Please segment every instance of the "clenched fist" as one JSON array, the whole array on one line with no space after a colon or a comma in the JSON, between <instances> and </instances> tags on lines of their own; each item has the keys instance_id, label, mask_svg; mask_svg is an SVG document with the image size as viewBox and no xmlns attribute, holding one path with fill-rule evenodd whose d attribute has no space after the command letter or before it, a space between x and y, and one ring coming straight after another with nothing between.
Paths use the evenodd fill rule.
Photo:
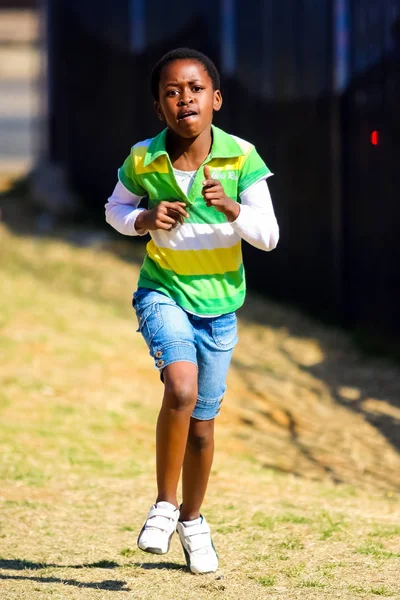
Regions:
<instances>
[{"instance_id":1,"label":"clenched fist","mask_svg":"<svg viewBox=\"0 0 400 600\"><path fill-rule=\"evenodd\" d=\"M185 203L180 201L168 202L170 201L161 201L153 209L141 211L138 216L135 222L135 228L138 232L148 230L155 230L160 229L168 231L183 223L184 219L189 217L189 215L185 209Z\"/></svg>"},{"instance_id":2,"label":"clenched fist","mask_svg":"<svg viewBox=\"0 0 400 600\"><path fill-rule=\"evenodd\" d=\"M204 167L204 175L205 179L203 182L202 194L208 207L214 206L218 211L224 213L228 221L232 222L238 217L240 210L240 205L225 194L223 187L220 181L211 178L210 169L206 164Z\"/></svg>"}]
</instances>

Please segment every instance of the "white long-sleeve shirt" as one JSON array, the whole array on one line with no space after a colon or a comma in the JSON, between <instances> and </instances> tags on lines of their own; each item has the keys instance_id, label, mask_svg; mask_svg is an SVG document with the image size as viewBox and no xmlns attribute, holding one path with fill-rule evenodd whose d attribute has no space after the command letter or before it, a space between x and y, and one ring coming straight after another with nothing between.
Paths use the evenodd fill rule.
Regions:
<instances>
[{"instance_id":1,"label":"white long-sleeve shirt","mask_svg":"<svg viewBox=\"0 0 400 600\"><path fill-rule=\"evenodd\" d=\"M240 196L241 201L239 214L235 221L224 224L224 234L235 233L250 244L261 250L270 251L276 247L279 239L279 227L275 216L270 193L266 179L266 177L247 188ZM112 227L122 234L130 236L144 235L148 232L138 232L135 228L135 222L138 216L144 209L139 206L143 197L135 195L125 188L123 184L119 181L105 206L106 220ZM183 224L179 229L180 235L184 237L184 228L191 226ZM162 235L166 232L159 230L158 234Z\"/></svg>"}]
</instances>

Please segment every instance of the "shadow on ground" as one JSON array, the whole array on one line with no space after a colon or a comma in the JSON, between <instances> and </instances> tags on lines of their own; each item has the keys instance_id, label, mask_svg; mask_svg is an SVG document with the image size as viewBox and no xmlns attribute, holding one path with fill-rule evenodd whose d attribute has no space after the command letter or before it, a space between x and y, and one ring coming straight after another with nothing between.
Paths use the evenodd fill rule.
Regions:
<instances>
[{"instance_id":1,"label":"shadow on ground","mask_svg":"<svg viewBox=\"0 0 400 600\"><path fill-rule=\"evenodd\" d=\"M400 366L396 361L364 353L355 347L345 332L319 324L307 316L287 307L282 307L268 300L265 307L254 296L249 298L239 314L242 320L260 324L278 330L286 330L289 336L302 340L309 338L315 339L321 351L322 361L310 366L306 366L285 348L284 344L279 347L280 352L299 369L324 382L327 386L332 397L336 403L360 415L368 422L379 430L396 450L400 450ZM257 365L251 366L246 365L247 369L257 368Z\"/></svg>"},{"instance_id":2,"label":"shadow on ground","mask_svg":"<svg viewBox=\"0 0 400 600\"><path fill-rule=\"evenodd\" d=\"M0 569L11 570L39 570L49 568L59 568L63 569L67 568L74 569L92 568L111 569L121 567L121 565L113 561L97 561L93 563L83 563L75 565L62 565L51 563L33 562L28 560L10 559L0 559Z\"/></svg>"},{"instance_id":3,"label":"shadow on ground","mask_svg":"<svg viewBox=\"0 0 400 600\"><path fill-rule=\"evenodd\" d=\"M99 582L84 582L73 579L64 579L53 577L35 577L7 575L0 574L0 580L23 581L34 581L40 583L59 583L63 585L75 586L75 587L91 589L99 589L113 591L123 591L127 592L131 589L126 586L126 582L117 580L106 580Z\"/></svg>"}]
</instances>

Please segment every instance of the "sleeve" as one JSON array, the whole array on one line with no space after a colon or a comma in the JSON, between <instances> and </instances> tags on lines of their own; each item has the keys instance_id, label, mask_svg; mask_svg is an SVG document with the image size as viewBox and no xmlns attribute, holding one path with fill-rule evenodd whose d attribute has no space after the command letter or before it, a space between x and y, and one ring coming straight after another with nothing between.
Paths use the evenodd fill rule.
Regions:
<instances>
[{"instance_id":1,"label":"sleeve","mask_svg":"<svg viewBox=\"0 0 400 600\"><path fill-rule=\"evenodd\" d=\"M118 176L119 180L128 191L137 196L143 197L147 195L146 189L140 184L139 179L135 171L132 150L130 154L126 159L123 164L118 171Z\"/></svg>"},{"instance_id":2,"label":"sleeve","mask_svg":"<svg viewBox=\"0 0 400 600\"><path fill-rule=\"evenodd\" d=\"M268 185L264 178L242 192L240 210L238 217L231 224L234 230L247 242L260 250L269 251L273 250L277 245L279 238L279 227L275 215L269 190Z\"/></svg>"},{"instance_id":3,"label":"sleeve","mask_svg":"<svg viewBox=\"0 0 400 600\"><path fill-rule=\"evenodd\" d=\"M119 181L116 185L112 194L109 198L105 206L105 212L106 222L108 223L121 234L133 236L140 235L145 235L148 231L137 231L135 228L135 223L138 216L145 209L138 207L143 196L139 196L132 193Z\"/></svg>"},{"instance_id":4,"label":"sleeve","mask_svg":"<svg viewBox=\"0 0 400 600\"><path fill-rule=\"evenodd\" d=\"M238 185L238 192L239 196L253 184L272 175L272 174L256 150L253 145L245 157L244 162L241 169L240 169Z\"/></svg>"}]
</instances>

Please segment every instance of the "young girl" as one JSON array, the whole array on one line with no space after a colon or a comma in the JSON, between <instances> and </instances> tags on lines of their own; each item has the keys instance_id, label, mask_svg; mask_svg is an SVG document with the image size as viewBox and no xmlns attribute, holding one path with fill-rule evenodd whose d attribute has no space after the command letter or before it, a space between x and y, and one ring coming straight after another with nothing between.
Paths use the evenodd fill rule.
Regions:
<instances>
[{"instance_id":1,"label":"young girl","mask_svg":"<svg viewBox=\"0 0 400 600\"><path fill-rule=\"evenodd\" d=\"M167 127L156 137L137 143L119 171L119 180L106 206L106 221L123 235L151 235L133 302L139 326L164 384L164 394L156 431L157 496L138 538L138 547L144 551L162 555L168 551L172 535L177 529L189 569L194 573L214 572L219 565L206 519L199 513L206 491L214 453L214 422L226 389L225 381L237 335L235 311L244 303L245 281L241 250L241 238L260 249L268 251L275 248L278 240L278 227L266 181L271 173L251 144L212 125L214 111L219 111L222 105L218 71L212 61L200 52L183 48L171 51L158 62L152 73L151 85L156 113ZM177 486L182 470L182 505L177 502ZM148 196L148 210L138 207L141 199Z\"/></svg>"}]
</instances>

